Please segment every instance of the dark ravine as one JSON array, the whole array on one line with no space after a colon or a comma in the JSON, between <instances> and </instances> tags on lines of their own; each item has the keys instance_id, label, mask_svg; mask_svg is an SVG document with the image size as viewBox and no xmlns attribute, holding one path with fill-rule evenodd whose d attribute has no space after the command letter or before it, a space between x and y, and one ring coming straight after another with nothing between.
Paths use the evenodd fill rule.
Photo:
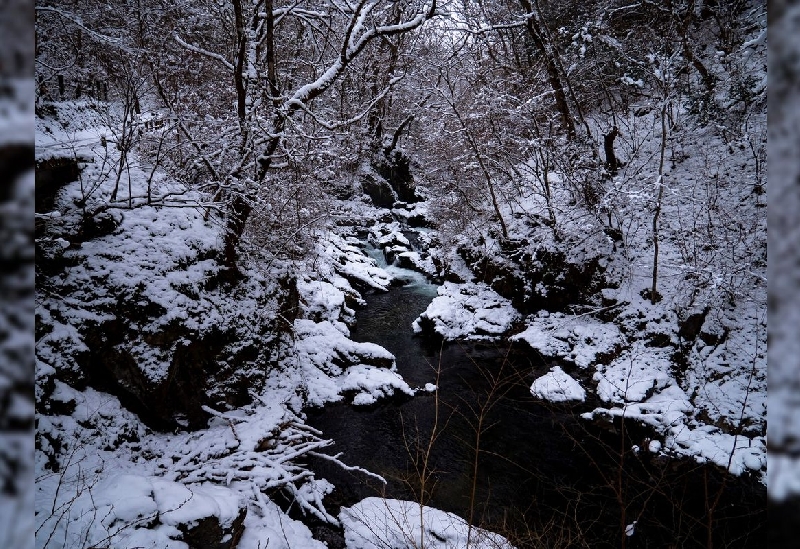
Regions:
<instances>
[{"instance_id":1,"label":"dark ravine","mask_svg":"<svg viewBox=\"0 0 800 549\"><path fill-rule=\"evenodd\" d=\"M468 518L473 507L473 523L504 534L519 547L571 545L583 538L593 547L620 547L622 526L637 520L635 535L626 539L626 547L707 546L708 509L722 491L710 522L715 546L761 547L767 490L753 477L730 477L715 466L701 465L689 460L670 460L645 452L633 453L632 445L645 446L650 433L642 427L617 424L605 430L579 416L601 404L591 400L576 406L551 405L534 399L529 392L531 381L551 367L532 351L503 344L457 343L441 345L412 334L411 323L428 305L437 287L421 281L418 274L408 272L413 284L365 296L368 305L359 311L352 339L380 344L396 355L399 371L413 388L436 382L439 367L439 398L423 391L405 401L386 401L367 408L338 404L308 411L308 423L337 442L332 450L344 452L343 460L383 475L388 482L385 487L361 474L344 472L325 462L312 463L318 474L337 485L326 501L332 514L366 497L381 494L391 498L419 500L420 485L413 460L428 443L438 405L439 435L432 447L429 469L435 472L425 497L427 504ZM477 417L471 412L484 404L494 385L495 397L482 429L474 505L470 505ZM572 542L564 544L566 534L573 535Z\"/></svg>"}]
</instances>

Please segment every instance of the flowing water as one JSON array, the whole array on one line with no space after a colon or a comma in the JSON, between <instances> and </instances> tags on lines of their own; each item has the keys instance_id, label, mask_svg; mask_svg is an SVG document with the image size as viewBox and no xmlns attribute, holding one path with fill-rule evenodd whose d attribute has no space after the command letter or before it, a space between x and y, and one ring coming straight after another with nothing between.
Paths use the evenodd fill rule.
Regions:
<instances>
[{"instance_id":1,"label":"flowing water","mask_svg":"<svg viewBox=\"0 0 800 549\"><path fill-rule=\"evenodd\" d=\"M520 547L574 547L589 539L589 547L621 547L624 527L636 520L635 535L625 539L625 547L707 547L708 509L712 506L711 539L720 547L761 547L766 491L756 480L731 478L715 468L684 460L674 461L629 451L634 444L642 445L648 432L629 424L621 435L619 425L605 430L578 417L599 404L593 401L571 406L546 404L534 399L528 390L532 381L550 368L535 353L519 348L472 343L443 344L413 335L411 323L428 305L438 289L419 274L389 266L409 284L384 293L366 293L367 306L358 312L358 324L352 335L354 340L378 343L396 355L398 370L413 388L437 383L437 393L419 391L418 396L384 401L366 408L341 403L309 412L309 423L337 442L333 449L344 454L342 460L382 475L387 481L386 487L360 473L347 473L323 461L312 466L338 488L326 499L331 510L374 495L425 502L508 536Z\"/></svg>"}]
</instances>

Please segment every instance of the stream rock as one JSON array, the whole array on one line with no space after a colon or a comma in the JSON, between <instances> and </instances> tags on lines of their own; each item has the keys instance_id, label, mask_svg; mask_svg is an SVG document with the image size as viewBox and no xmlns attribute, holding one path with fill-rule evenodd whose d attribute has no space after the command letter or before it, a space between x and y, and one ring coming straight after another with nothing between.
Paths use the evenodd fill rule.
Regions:
<instances>
[{"instance_id":1,"label":"stream rock","mask_svg":"<svg viewBox=\"0 0 800 549\"><path fill-rule=\"evenodd\" d=\"M599 257L590 258L581 263L569 262L564 252L538 248L523 240L519 242L505 242L502 254L488 255L479 247L462 246L457 251L474 273L476 279L484 282L500 295L510 300L516 309L525 315L543 310L564 312L571 305L585 303L589 297L597 293L607 285L603 275L605 270Z\"/></svg>"},{"instance_id":2,"label":"stream rock","mask_svg":"<svg viewBox=\"0 0 800 549\"><path fill-rule=\"evenodd\" d=\"M227 525L222 524L219 517L213 515L202 518L189 524L182 524L177 527L183 533L182 540L193 549L236 549L244 531L244 522L247 512L246 507L242 507L233 522Z\"/></svg>"},{"instance_id":3,"label":"stream rock","mask_svg":"<svg viewBox=\"0 0 800 549\"><path fill-rule=\"evenodd\" d=\"M359 175L361 185L363 192L369 196L376 207L383 208L391 208L397 199L396 195L391 186L383 177L371 170L362 170Z\"/></svg>"}]
</instances>

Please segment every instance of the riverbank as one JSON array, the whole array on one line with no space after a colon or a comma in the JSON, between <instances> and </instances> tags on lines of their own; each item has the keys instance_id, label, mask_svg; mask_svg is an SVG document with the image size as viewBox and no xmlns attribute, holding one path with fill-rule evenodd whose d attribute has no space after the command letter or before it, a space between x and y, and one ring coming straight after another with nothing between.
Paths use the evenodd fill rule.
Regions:
<instances>
[{"instance_id":1,"label":"riverbank","mask_svg":"<svg viewBox=\"0 0 800 549\"><path fill-rule=\"evenodd\" d=\"M417 387L427 382L437 386L436 394L418 394L411 399L378 403L365 409L340 404L308 412L310 424L330 436L349 461L384 476L386 485L360 475L344 473L323 463L314 463L315 470L338 486L326 501L335 509L374 495L420 502L472 519L475 524L502 533L522 547L534 544L558 547L557 537L549 528L558 523L560 533L585 523L593 523L583 532L599 547L603 540L614 540L620 517L635 516L637 536L628 543L668 543L681 536L701 540L706 532L697 525L687 529L667 518L666 508L678 508L683 519L703 517L709 497L692 488L702 485L726 502L721 508L747 501L748 526L722 511L715 518L715 528L727 536L754 535L742 546L757 546L765 488L754 474L728 478L717 466L675 456L658 446L658 427L629 419L624 424L618 419L598 424L588 420L605 401L593 390L585 401L569 405L546 403L530 394L533 381L547 373L553 363L524 345L482 333L473 341L426 337L414 333L408 325L424 311L442 310L441 306L427 307L432 288L413 285L364 294L366 305L358 310L353 338L375 342L396 353L398 373ZM452 295L447 285L439 287L438 295ZM463 317L466 307L450 314ZM587 350L576 356L596 357Z\"/></svg>"}]
</instances>

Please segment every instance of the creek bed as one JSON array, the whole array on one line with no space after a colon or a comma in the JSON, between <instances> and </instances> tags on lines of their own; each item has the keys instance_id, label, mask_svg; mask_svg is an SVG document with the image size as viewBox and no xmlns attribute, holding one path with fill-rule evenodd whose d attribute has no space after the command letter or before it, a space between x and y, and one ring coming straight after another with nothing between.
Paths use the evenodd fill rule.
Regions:
<instances>
[{"instance_id":1,"label":"creek bed","mask_svg":"<svg viewBox=\"0 0 800 549\"><path fill-rule=\"evenodd\" d=\"M647 430L628 423L623 436L618 429L601 429L579 417L599 404L591 397L577 405L555 405L535 400L529 392L530 383L549 369L533 351L504 344L454 343L444 345L414 335L410 325L436 294L436 287L415 272L396 273L412 282L385 293L367 293L352 339L380 344L396 356L398 370L413 388L439 382L437 395L420 391L414 398L390 399L365 408L342 403L308 411L308 423L336 442L332 450L344 453L343 460L385 476L386 486L362 474L347 472L317 460L311 465L338 488L325 500L332 512L373 495L418 501L422 490L420 475L424 459L431 477L424 487L425 504L472 519L473 524L504 534L519 547L579 547L583 538L592 547L621 547L623 527L636 521L635 534L625 540L625 547L707 547L709 507L714 506L711 528L714 545L729 547L763 547L766 497L766 489L755 478L726 476L719 468L630 450L634 444L646 448ZM474 472L477 425L482 414L477 476ZM429 449L433 424L437 425L436 437Z\"/></svg>"}]
</instances>

